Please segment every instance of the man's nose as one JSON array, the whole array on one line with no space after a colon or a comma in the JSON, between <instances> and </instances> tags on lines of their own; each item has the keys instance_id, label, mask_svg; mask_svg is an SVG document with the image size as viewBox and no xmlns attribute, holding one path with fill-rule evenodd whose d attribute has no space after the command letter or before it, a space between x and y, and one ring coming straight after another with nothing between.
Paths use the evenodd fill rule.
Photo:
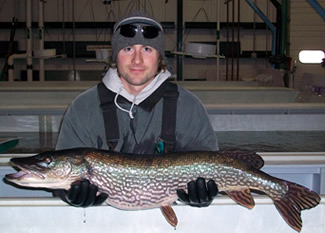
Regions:
<instances>
[{"instance_id":1,"label":"man's nose","mask_svg":"<svg viewBox=\"0 0 325 233\"><path fill-rule=\"evenodd\" d=\"M143 61L142 52L141 54L141 49L135 49L134 57L133 58L133 62L136 64L141 64Z\"/></svg>"}]
</instances>

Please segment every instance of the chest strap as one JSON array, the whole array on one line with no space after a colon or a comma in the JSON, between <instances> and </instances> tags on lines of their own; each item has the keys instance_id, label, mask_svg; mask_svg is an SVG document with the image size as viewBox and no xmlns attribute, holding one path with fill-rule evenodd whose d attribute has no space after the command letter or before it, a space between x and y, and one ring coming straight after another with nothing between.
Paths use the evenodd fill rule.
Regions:
<instances>
[{"instance_id":1,"label":"chest strap","mask_svg":"<svg viewBox=\"0 0 325 233\"><path fill-rule=\"evenodd\" d=\"M177 89L177 85L173 83L169 83L167 86L163 96L164 99L163 108L161 135L160 138L164 144L164 151L165 153L173 151L175 146L176 140L176 136L175 132L176 128L176 119L177 103L177 99L179 94Z\"/></svg>"},{"instance_id":2,"label":"chest strap","mask_svg":"<svg viewBox=\"0 0 325 233\"><path fill-rule=\"evenodd\" d=\"M177 85L173 83L166 82L160 87L164 89L162 96L164 100L163 105L162 121L162 125L160 139L164 144L163 148L165 153L173 151L175 146L176 138L175 133L176 125L176 121L177 99L179 94L177 89ZM117 144L120 137L119 132L119 128L117 116L117 111L114 102L115 93L114 93L107 89L102 82L97 85L98 92L100 99L100 106L102 110L104 119L106 138L106 142L110 150L114 150Z\"/></svg>"},{"instance_id":3,"label":"chest strap","mask_svg":"<svg viewBox=\"0 0 325 233\"><path fill-rule=\"evenodd\" d=\"M106 142L110 150L114 150L117 144L120 137L119 132L118 120L117 118L116 107L114 103L114 98L115 94L107 89L103 83L102 82L97 85L98 92L100 99L100 106L102 110L103 114L105 128L106 138Z\"/></svg>"}]
</instances>

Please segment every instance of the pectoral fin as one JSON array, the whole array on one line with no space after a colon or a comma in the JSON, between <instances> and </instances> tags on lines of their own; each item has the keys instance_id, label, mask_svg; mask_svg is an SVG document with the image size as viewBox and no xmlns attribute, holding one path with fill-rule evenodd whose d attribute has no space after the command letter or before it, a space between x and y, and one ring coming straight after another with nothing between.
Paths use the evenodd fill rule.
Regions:
<instances>
[{"instance_id":1,"label":"pectoral fin","mask_svg":"<svg viewBox=\"0 0 325 233\"><path fill-rule=\"evenodd\" d=\"M238 190L230 191L226 191L227 195L237 203L240 205L244 206L250 209L251 209L255 206L255 202L253 198L249 189L244 189L237 191Z\"/></svg>"},{"instance_id":2,"label":"pectoral fin","mask_svg":"<svg viewBox=\"0 0 325 233\"><path fill-rule=\"evenodd\" d=\"M166 219L172 226L176 227L178 223L177 217L174 211L170 205L164 205L166 206L161 206L160 208L163 214Z\"/></svg>"}]
</instances>

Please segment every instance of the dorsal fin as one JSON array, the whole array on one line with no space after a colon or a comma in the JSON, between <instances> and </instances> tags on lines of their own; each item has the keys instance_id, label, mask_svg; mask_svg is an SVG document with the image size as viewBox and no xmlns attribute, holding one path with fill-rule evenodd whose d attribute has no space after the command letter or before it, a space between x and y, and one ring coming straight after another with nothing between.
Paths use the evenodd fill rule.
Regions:
<instances>
[{"instance_id":1,"label":"dorsal fin","mask_svg":"<svg viewBox=\"0 0 325 233\"><path fill-rule=\"evenodd\" d=\"M260 155L256 154L256 152L246 151L220 151L220 153L233 158L238 159L254 168L259 169L263 167L264 165L264 161Z\"/></svg>"}]
</instances>

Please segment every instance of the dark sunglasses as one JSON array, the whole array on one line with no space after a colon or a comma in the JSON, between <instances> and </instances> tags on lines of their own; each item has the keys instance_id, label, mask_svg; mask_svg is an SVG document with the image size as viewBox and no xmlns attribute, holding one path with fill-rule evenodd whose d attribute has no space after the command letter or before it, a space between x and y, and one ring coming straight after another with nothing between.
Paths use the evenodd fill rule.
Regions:
<instances>
[{"instance_id":1,"label":"dark sunglasses","mask_svg":"<svg viewBox=\"0 0 325 233\"><path fill-rule=\"evenodd\" d=\"M151 39L156 38L159 34L160 29L156 27L150 26L135 25L127 24L128 25L123 25L119 27L120 31L120 33L122 36L131 38L135 36L137 32L141 32L144 38Z\"/></svg>"}]
</instances>

